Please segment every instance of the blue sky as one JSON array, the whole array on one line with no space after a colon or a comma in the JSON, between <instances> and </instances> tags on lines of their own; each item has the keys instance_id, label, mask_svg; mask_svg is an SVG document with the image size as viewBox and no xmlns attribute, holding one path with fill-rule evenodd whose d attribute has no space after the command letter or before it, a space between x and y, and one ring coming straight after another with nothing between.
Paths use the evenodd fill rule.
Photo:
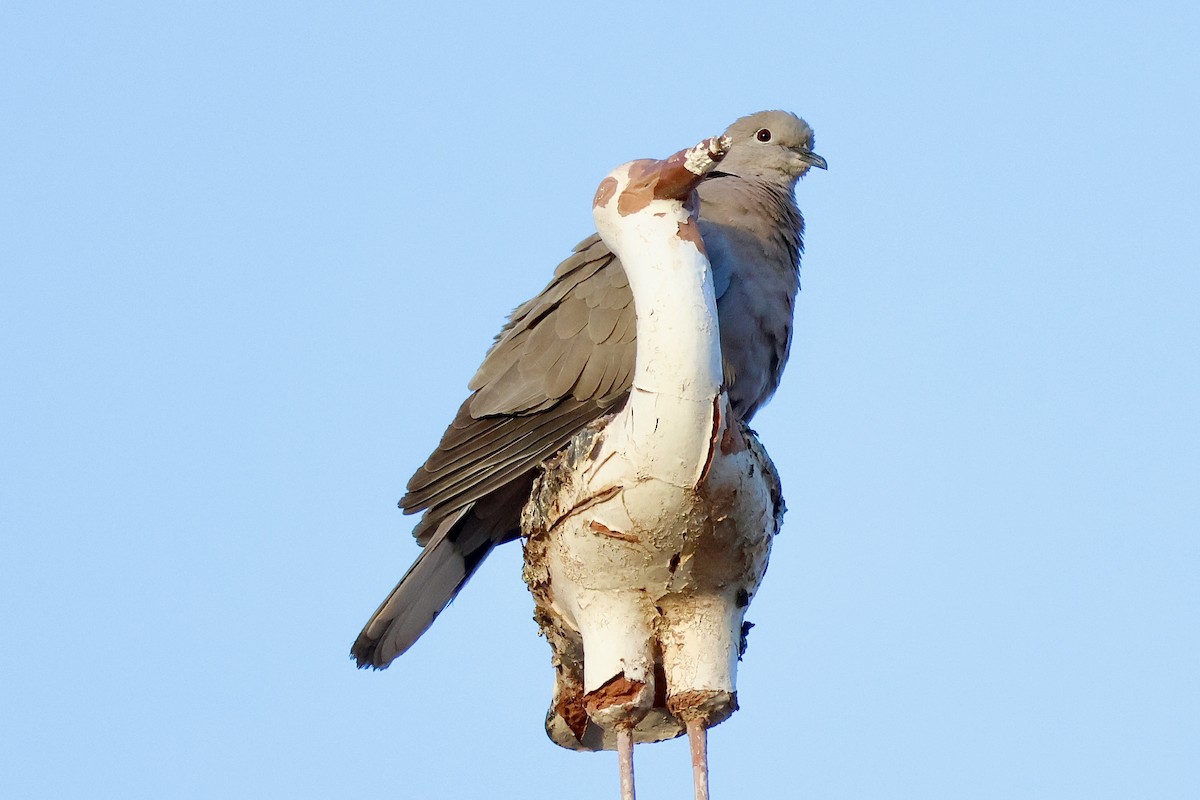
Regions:
<instances>
[{"instance_id":1,"label":"blue sky","mask_svg":"<svg viewBox=\"0 0 1200 800\"><path fill-rule=\"evenodd\" d=\"M666 155L759 108L785 107L807 118L831 167L798 187L808 231L795 345L781 392L755 423L781 471L790 512L750 617L756 624L739 680L741 711L711 734L713 796L846 798L1179 798L1200 796L1200 429L1199 16L1192 4L725 4L401 8L401 4L8 4L0 10L0 338L5 379L0 384L0 795L15 797L614 797L616 758L558 750L541 731L551 685L548 646L537 636L514 545L497 554L423 641L385 673L357 672L346 656L354 635L417 552L395 501L462 399L466 383L508 311L541 287L572 245L589 232L591 192L608 169L633 157ZM641 797L687 796L690 771L684 743L637 749Z\"/></svg>"}]
</instances>

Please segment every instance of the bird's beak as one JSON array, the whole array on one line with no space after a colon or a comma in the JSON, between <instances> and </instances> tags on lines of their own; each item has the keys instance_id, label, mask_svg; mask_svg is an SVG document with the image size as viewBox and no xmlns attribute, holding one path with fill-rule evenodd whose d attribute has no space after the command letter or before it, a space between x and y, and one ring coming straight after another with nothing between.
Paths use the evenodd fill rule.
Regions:
<instances>
[{"instance_id":1,"label":"bird's beak","mask_svg":"<svg viewBox=\"0 0 1200 800\"><path fill-rule=\"evenodd\" d=\"M810 151L801 149L796 151L799 155L800 159L811 166L826 170L829 168L825 159L819 155Z\"/></svg>"}]
</instances>

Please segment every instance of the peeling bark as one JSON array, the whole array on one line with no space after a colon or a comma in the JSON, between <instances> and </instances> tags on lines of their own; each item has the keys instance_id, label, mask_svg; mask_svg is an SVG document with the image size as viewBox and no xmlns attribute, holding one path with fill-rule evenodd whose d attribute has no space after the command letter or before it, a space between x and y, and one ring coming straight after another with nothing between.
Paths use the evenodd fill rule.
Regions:
<instances>
[{"instance_id":1,"label":"peeling bark","mask_svg":"<svg viewBox=\"0 0 1200 800\"><path fill-rule=\"evenodd\" d=\"M640 540L636 536L611 529L597 521L593 520L589 524L590 529L599 534L629 542L637 542Z\"/></svg>"}]
</instances>

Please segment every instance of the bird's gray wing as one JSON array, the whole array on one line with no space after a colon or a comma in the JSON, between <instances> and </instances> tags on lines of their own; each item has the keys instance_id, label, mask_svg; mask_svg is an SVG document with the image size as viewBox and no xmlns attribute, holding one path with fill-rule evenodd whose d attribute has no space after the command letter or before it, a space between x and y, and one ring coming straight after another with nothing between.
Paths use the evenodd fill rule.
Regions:
<instances>
[{"instance_id":1,"label":"bird's gray wing","mask_svg":"<svg viewBox=\"0 0 1200 800\"><path fill-rule=\"evenodd\" d=\"M574 254L559 266L551 283L539 295L516 309L469 384L474 393L465 401L434 452L410 480L401 505L406 513L458 508L477 499L525 473L564 445L579 429L617 404L629 390L635 358L636 322L632 294L622 266L595 234L576 247ZM434 528L424 519L413 534L424 541Z\"/></svg>"},{"instance_id":2,"label":"bird's gray wing","mask_svg":"<svg viewBox=\"0 0 1200 800\"><path fill-rule=\"evenodd\" d=\"M583 426L621 404L630 388L635 359L636 321L632 294L622 266L596 234L580 243L571 256L559 265L550 284L536 297L515 309L468 387L473 390L425 464L414 475L400 504L406 513L425 512L413 532L425 550L364 627L351 652L360 667L385 667L414 643L463 586L494 546L519 535L519 514L529 495L535 470L541 461L564 446Z\"/></svg>"}]
</instances>

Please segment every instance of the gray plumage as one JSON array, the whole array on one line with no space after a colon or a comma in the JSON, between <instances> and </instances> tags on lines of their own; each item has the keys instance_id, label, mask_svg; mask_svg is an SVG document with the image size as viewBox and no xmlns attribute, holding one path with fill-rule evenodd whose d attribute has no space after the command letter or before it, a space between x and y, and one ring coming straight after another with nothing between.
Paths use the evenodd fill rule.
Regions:
<instances>
[{"instance_id":1,"label":"gray plumage","mask_svg":"<svg viewBox=\"0 0 1200 800\"><path fill-rule=\"evenodd\" d=\"M591 421L619 407L628 395L634 367L636 324L632 295L622 265L595 234L580 243L539 295L515 309L468 386L472 390L434 452L410 480L400 505L406 513L425 512L413 533L425 549L363 629L351 651L359 666L382 668L410 647L458 592L493 547L520 536L520 515L539 465ZM721 166L700 184L700 228L712 266L727 390L734 409L747 422L776 390L789 352L795 296L798 290L803 221L792 195L796 181L812 166L825 167L825 161L812 152L813 132L804 121L786 111L766 111L740 118L726 132L734 141Z\"/></svg>"}]
</instances>

